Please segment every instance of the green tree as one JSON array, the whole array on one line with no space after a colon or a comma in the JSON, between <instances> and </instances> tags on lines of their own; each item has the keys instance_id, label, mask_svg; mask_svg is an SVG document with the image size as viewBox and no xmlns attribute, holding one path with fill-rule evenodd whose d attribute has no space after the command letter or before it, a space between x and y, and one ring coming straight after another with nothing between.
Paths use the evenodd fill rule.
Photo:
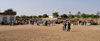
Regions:
<instances>
[{"instance_id":1,"label":"green tree","mask_svg":"<svg viewBox=\"0 0 100 41\"><path fill-rule=\"evenodd\" d=\"M31 18L28 16L26 16L26 18Z\"/></svg>"},{"instance_id":2,"label":"green tree","mask_svg":"<svg viewBox=\"0 0 100 41\"><path fill-rule=\"evenodd\" d=\"M90 15L88 16L92 18L97 18L97 15L92 14Z\"/></svg>"},{"instance_id":3,"label":"green tree","mask_svg":"<svg viewBox=\"0 0 100 41\"><path fill-rule=\"evenodd\" d=\"M69 18L73 18L71 12L68 16Z\"/></svg>"},{"instance_id":4,"label":"green tree","mask_svg":"<svg viewBox=\"0 0 100 41\"><path fill-rule=\"evenodd\" d=\"M48 16L49 15L45 14L41 17L43 18L47 18Z\"/></svg>"},{"instance_id":5,"label":"green tree","mask_svg":"<svg viewBox=\"0 0 100 41\"><path fill-rule=\"evenodd\" d=\"M3 12L5 13L15 13L17 12L12 9L8 9Z\"/></svg>"},{"instance_id":6,"label":"green tree","mask_svg":"<svg viewBox=\"0 0 100 41\"><path fill-rule=\"evenodd\" d=\"M84 13L82 14L81 15L82 18L86 18L86 14Z\"/></svg>"},{"instance_id":7,"label":"green tree","mask_svg":"<svg viewBox=\"0 0 100 41\"><path fill-rule=\"evenodd\" d=\"M37 16L33 16L33 18L39 18Z\"/></svg>"},{"instance_id":8,"label":"green tree","mask_svg":"<svg viewBox=\"0 0 100 41\"><path fill-rule=\"evenodd\" d=\"M42 15L39 15L38 18L42 18Z\"/></svg>"},{"instance_id":9,"label":"green tree","mask_svg":"<svg viewBox=\"0 0 100 41\"><path fill-rule=\"evenodd\" d=\"M16 16L16 18L20 18L20 16Z\"/></svg>"},{"instance_id":10,"label":"green tree","mask_svg":"<svg viewBox=\"0 0 100 41\"><path fill-rule=\"evenodd\" d=\"M80 12L79 10L78 12L75 16L75 17L80 18L81 13Z\"/></svg>"},{"instance_id":11,"label":"green tree","mask_svg":"<svg viewBox=\"0 0 100 41\"><path fill-rule=\"evenodd\" d=\"M53 15L54 17L58 17L59 16L58 12L54 12Z\"/></svg>"},{"instance_id":12,"label":"green tree","mask_svg":"<svg viewBox=\"0 0 100 41\"><path fill-rule=\"evenodd\" d=\"M75 15L75 17L80 18L80 16L79 15Z\"/></svg>"},{"instance_id":13,"label":"green tree","mask_svg":"<svg viewBox=\"0 0 100 41\"><path fill-rule=\"evenodd\" d=\"M32 18L34 16L29 16L29 18Z\"/></svg>"},{"instance_id":14,"label":"green tree","mask_svg":"<svg viewBox=\"0 0 100 41\"><path fill-rule=\"evenodd\" d=\"M75 19L75 15L71 15L73 19L74 17Z\"/></svg>"},{"instance_id":15,"label":"green tree","mask_svg":"<svg viewBox=\"0 0 100 41\"><path fill-rule=\"evenodd\" d=\"M20 16L23 18L26 18L26 16L24 15Z\"/></svg>"},{"instance_id":16,"label":"green tree","mask_svg":"<svg viewBox=\"0 0 100 41\"><path fill-rule=\"evenodd\" d=\"M64 14L59 17L63 18L67 18L69 17L65 14Z\"/></svg>"}]
</instances>

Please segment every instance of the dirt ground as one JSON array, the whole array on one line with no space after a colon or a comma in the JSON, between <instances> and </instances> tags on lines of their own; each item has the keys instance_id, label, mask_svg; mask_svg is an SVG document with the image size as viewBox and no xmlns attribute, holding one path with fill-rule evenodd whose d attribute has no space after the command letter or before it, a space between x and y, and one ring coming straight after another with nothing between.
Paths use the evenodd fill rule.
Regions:
<instances>
[{"instance_id":1,"label":"dirt ground","mask_svg":"<svg viewBox=\"0 0 100 41\"><path fill-rule=\"evenodd\" d=\"M77 25L71 26L71 31L70 32L64 31L62 31L62 25L61 24L57 24L56 26L51 27L41 26L37 26L36 24L34 25L24 25L10 26L12 27L5 25L0 25L0 41L100 41L100 25L92 26L83 26Z\"/></svg>"}]
</instances>

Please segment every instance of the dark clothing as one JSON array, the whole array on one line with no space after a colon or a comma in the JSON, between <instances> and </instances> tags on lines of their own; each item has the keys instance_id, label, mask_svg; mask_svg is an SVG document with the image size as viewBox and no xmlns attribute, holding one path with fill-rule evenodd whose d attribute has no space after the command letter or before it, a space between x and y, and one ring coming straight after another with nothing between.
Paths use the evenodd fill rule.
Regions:
<instances>
[{"instance_id":1,"label":"dark clothing","mask_svg":"<svg viewBox=\"0 0 100 41\"><path fill-rule=\"evenodd\" d=\"M47 26L47 20L45 23L45 26Z\"/></svg>"},{"instance_id":2,"label":"dark clothing","mask_svg":"<svg viewBox=\"0 0 100 41\"><path fill-rule=\"evenodd\" d=\"M68 24L68 30L66 31L70 31L71 27L70 29L71 24L69 22Z\"/></svg>"},{"instance_id":3,"label":"dark clothing","mask_svg":"<svg viewBox=\"0 0 100 41\"><path fill-rule=\"evenodd\" d=\"M34 20L33 19L31 23L32 23L33 26L34 24Z\"/></svg>"},{"instance_id":4,"label":"dark clothing","mask_svg":"<svg viewBox=\"0 0 100 41\"><path fill-rule=\"evenodd\" d=\"M67 24L65 23L63 23L63 31L67 29L66 28Z\"/></svg>"},{"instance_id":5,"label":"dark clothing","mask_svg":"<svg viewBox=\"0 0 100 41\"><path fill-rule=\"evenodd\" d=\"M72 24L68 23L68 29L71 29L70 26Z\"/></svg>"},{"instance_id":6,"label":"dark clothing","mask_svg":"<svg viewBox=\"0 0 100 41\"><path fill-rule=\"evenodd\" d=\"M65 30L67 25L65 22Z\"/></svg>"}]
</instances>

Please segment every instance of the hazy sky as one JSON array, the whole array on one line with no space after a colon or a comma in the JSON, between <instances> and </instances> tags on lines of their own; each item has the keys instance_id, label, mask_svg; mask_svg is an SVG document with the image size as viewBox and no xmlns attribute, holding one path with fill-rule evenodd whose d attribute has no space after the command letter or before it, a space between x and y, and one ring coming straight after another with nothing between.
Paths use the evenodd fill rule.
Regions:
<instances>
[{"instance_id":1,"label":"hazy sky","mask_svg":"<svg viewBox=\"0 0 100 41\"><path fill-rule=\"evenodd\" d=\"M99 10L100 12L100 0L0 0L0 8L1 12L2 12L7 9L11 8L17 12L17 15L40 15L45 14L52 15L53 12L59 12L60 16L62 14L69 14L69 12L70 10L72 14L76 14L79 10L81 13L85 12L83 13L90 14L96 14Z\"/></svg>"}]
</instances>

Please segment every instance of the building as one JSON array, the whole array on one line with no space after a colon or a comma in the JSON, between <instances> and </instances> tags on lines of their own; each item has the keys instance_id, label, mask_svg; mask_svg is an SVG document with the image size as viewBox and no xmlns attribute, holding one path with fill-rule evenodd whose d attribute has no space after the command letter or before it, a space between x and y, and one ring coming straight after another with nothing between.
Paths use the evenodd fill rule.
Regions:
<instances>
[{"instance_id":1,"label":"building","mask_svg":"<svg viewBox=\"0 0 100 41\"><path fill-rule=\"evenodd\" d=\"M60 17L59 17L49 16L49 18L62 18Z\"/></svg>"},{"instance_id":2,"label":"building","mask_svg":"<svg viewBox=\"0 0 100 41\"><path fill-rule=\"evenodd\" d=\"M49 18L56 18L53 16L49 16Z\"/></svg>"},{"instance_id":3,"label":"building","mask_svg":"<svg viewBox=\"0 0 100 41\"><path fill-rule=\"evenodd\" d=\"M16 13L0 13L0 23L3 23L1 22L5 23L9 23L11 21L15 21L15 17Z\"/></svg>"}]
</instances>

